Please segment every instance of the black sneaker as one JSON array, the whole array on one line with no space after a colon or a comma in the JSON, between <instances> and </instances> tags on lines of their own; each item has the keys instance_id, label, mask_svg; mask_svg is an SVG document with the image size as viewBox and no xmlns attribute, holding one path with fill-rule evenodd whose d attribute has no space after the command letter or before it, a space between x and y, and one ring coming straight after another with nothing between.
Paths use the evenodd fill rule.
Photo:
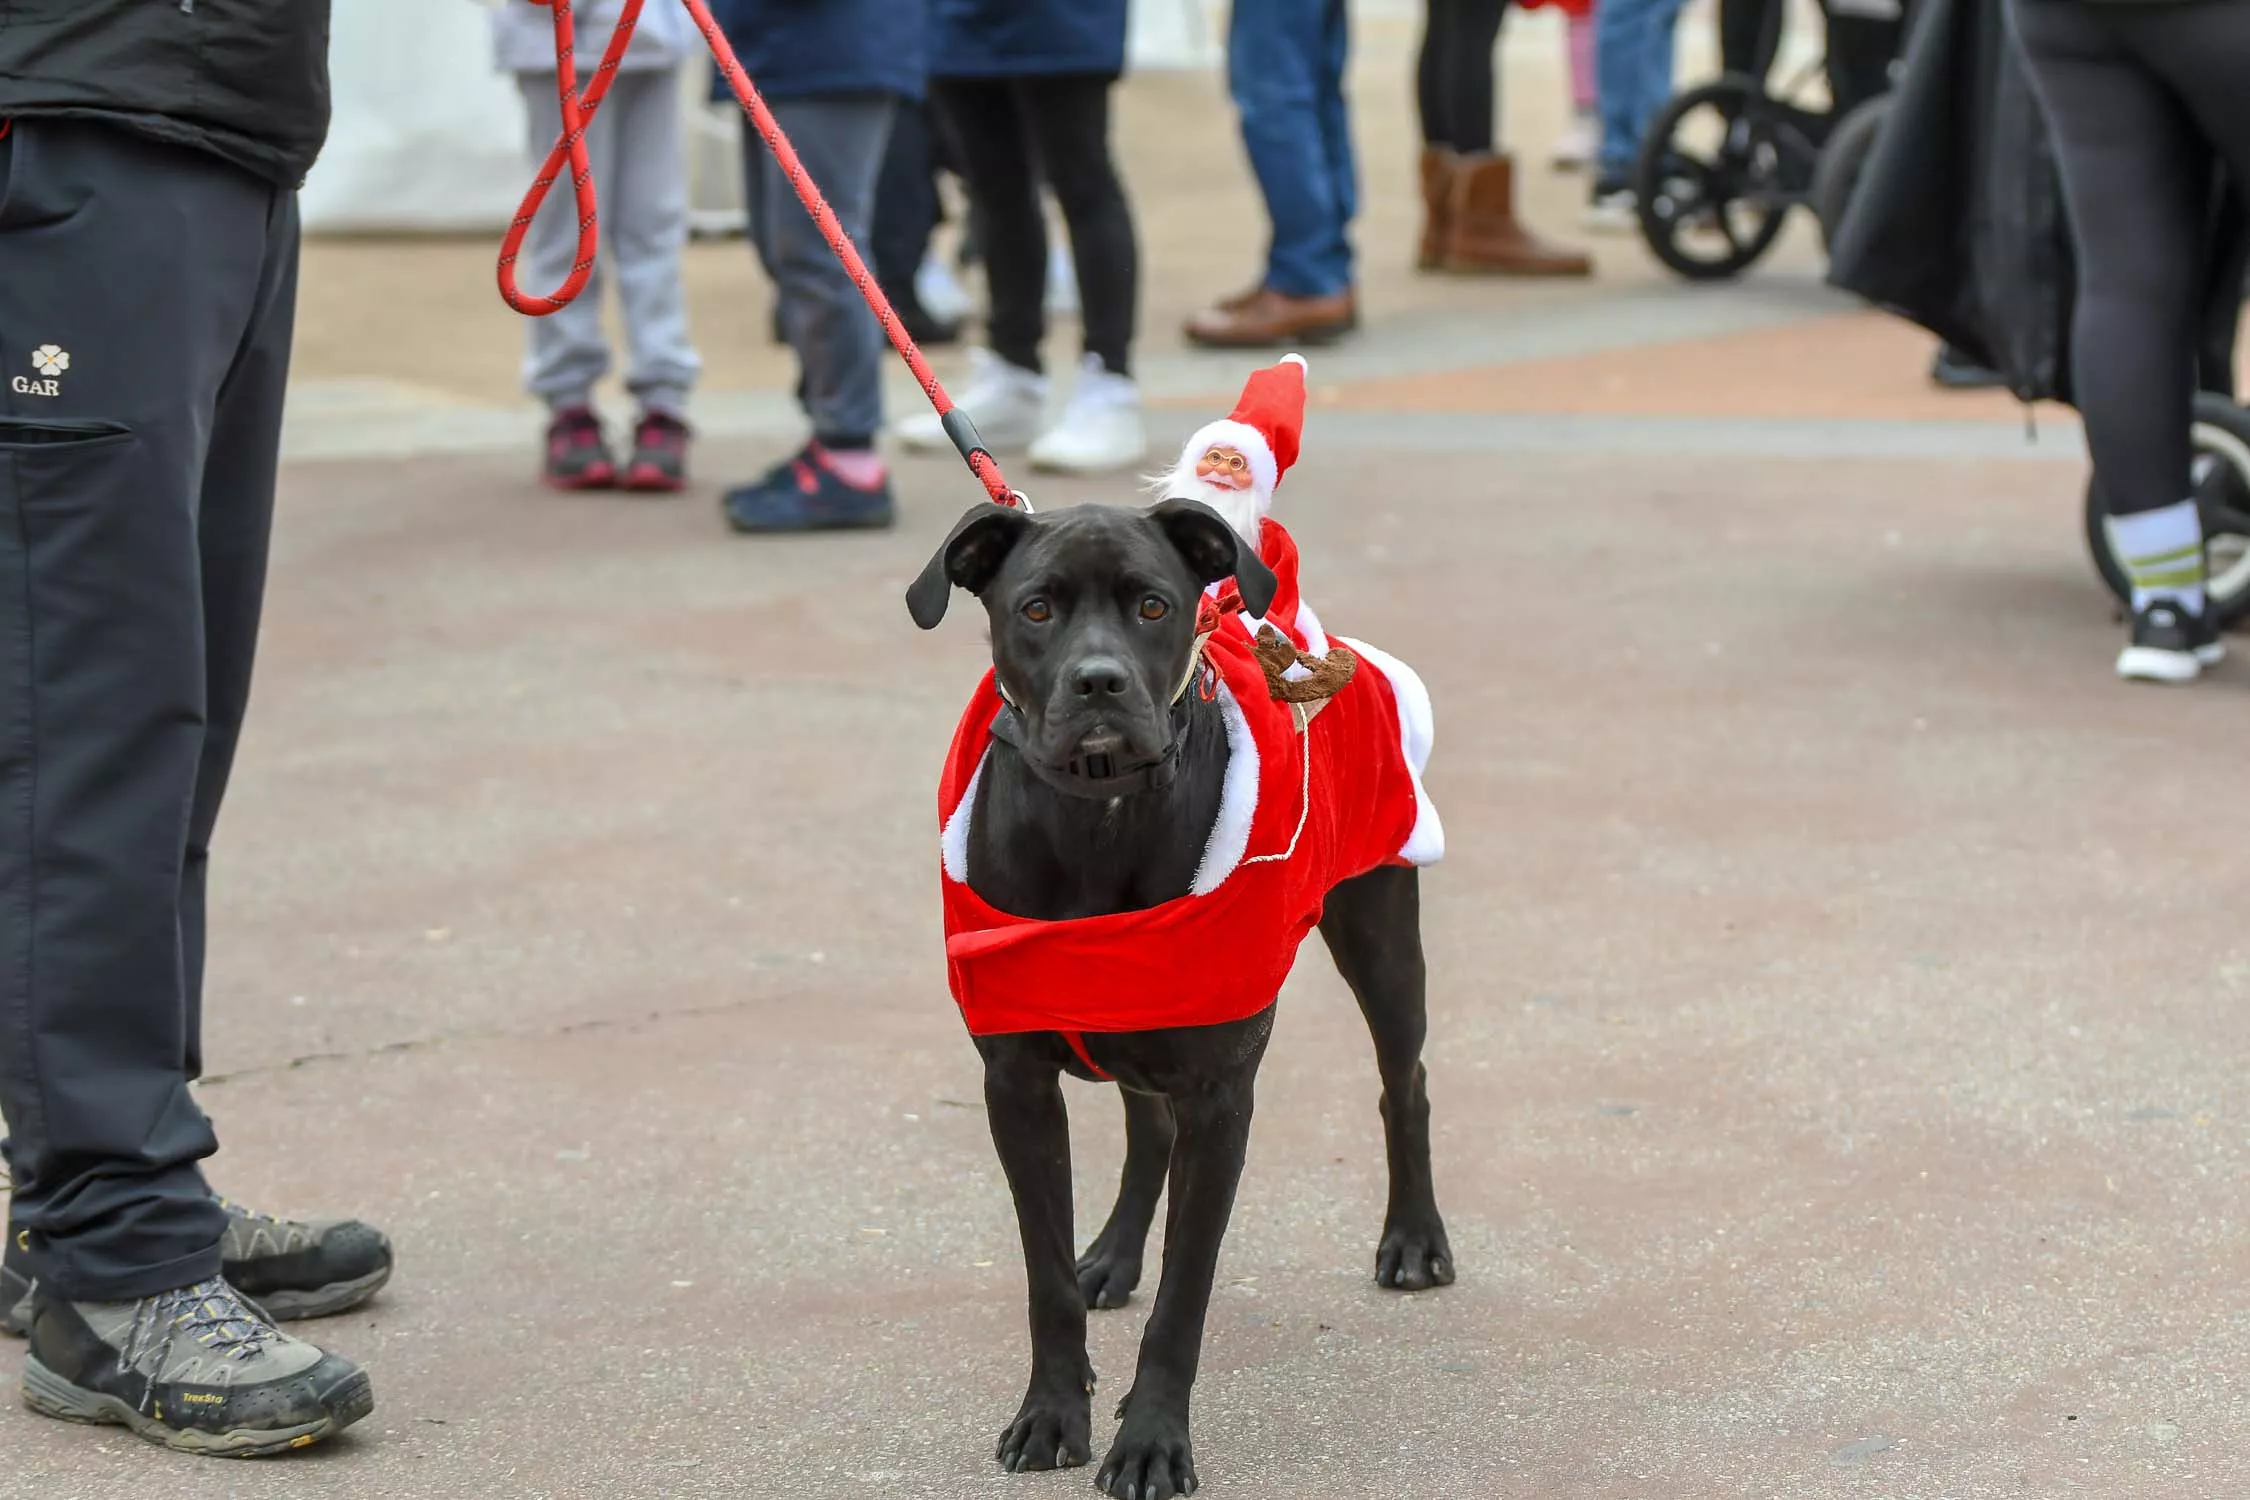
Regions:
<instances>
[{"instance_id":1,"label":"black sneaker","mask_svg":"<svg viewBox=\"0 0 2250 1500\"><path fill-rule=\"evenodd\" d=\"M386 1236L359 1221L293 1221L258 1213L221 1198L228 1219L221 1246L223 1276L274 1322L331 1316L350 1310L371 1298L389 1279L394 1261ZM19 1230L12 1233L0 1266L0 1330L22 1337L29 1329L35 1283L30 1272L26 1234Z\"/></svg>"},{"instance_id":2,"label":"black sneaker","mask_svg":"<svg viewBox=\"0 0 2250 1500\"><path fill-rule=\"evenodd\" d=\"M889 527L894 521L894 503L888 477L871 488L852 484L834 470L819 443L810 443L796 455L778 465L760 479L727 492L722 505L731 526L739 532L761 534Z\"/></svg>"},{"instance_id":3,"label":"black sneaker","mask_svg":"<svg viewBox=\"0 0 2250 1500\"><path fill-rule=\"evenodd\" d=\"M349 1362L278 1331L221 1278L123 1303L74 1303L39 1295L22 1376L23 1400L36 1413L82 1424L125 1426L143 1438L180 1451L206 1456L253 1457L310 1446L367 1416L374 1407L367 1375Z\"/></svg>"},{"instance_id":4,"label":"black sneaker","mask_svg":"<svg viewBox=\"0 0 2250 1500\"><path fill-rule=\"evenodd\" d=\"M2134 680L2181 684L2194 681L2204 668L2217 665L2224 658L2224 646L2207 611L2197 611L2177 599L2157 598L2134 613L2129 644L2120 652L2116 667L2119 677Z\"/></svg>"},{"instance_id":5,"label":"black sneaker","mask_svg":"<svg viewBox=\"0 0 2250 1500\"><path fill-rule=\"evenodd\" d=\"M617 467L596 414L586 406L560 408L553 414L545 439L542 479L552 488L569 491L605 489L616 484Z\"/></svg>"}]
</instances>

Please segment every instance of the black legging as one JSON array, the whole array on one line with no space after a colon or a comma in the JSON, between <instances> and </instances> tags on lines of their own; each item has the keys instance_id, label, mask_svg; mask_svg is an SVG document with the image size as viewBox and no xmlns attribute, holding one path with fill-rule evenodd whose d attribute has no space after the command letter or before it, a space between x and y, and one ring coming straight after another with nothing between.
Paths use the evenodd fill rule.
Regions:
<instances>
[{"instance_id":1,"label":"black legging","mask_svg":"<svg viewBox=\"0 0 2250 1500\"><path fill-rule=\"evenodd\" d=\"M2237 182L2250 183L2250 5L2238 0L2177 0L2147 4L2088 3L2084 0L2011 0L2009 8L2054 140L2078 257L2078 293L2072 327L2072 381L2096 471L2114 514L2132 514L2178 503L2190 496L2190 439L2215 165L2222 159Z\"/></svg>"},{"instance_id":2,"label":"black legging","mask_svg":"<svg viewBox=\"0 0 2250 1500\"><path fill-rule=\"evenodd\" d=\"M977 211L976 222L989 288L988 344L997 355L1020 368L1038 370L1044 333L1048 238L1039 195L1042 177L1055 194L1068 228L1078 284L1084 347L1114 373L1128 374L1137 303L1137 249L1131 212L1109 151L1110 77L1098 75L933 80L932 97L947 119L960 154L963 181Z\"/></svg>"},{"instance_id":3,"label":"black legging","mask_svg":"<svg viewBox=\"0 0 2250 1500\"><path fill-rule=\"evenodd\" d=\"M1508 0L1427 0L1425 26L1417 64L1417 103L1424 144L1467 154L1489 153L1494 149L1496 101L1494 50Z\"/></svg>"},{"instance_id":4,"label":"black legging","mask_svg":"<svg viewBox=\"0 0 2250 1500\"><path fill-rule=\"evenodd\" d=\"M1822 7L1826 27L1825 70L1836 118L1888 90L1890 67L1902 43L1902 21L1842 13L1823 0ZM1765 79L1778 52L1786 0L1721 0L1719 22L1723 70Z\"/></svg>"}]
</instances>

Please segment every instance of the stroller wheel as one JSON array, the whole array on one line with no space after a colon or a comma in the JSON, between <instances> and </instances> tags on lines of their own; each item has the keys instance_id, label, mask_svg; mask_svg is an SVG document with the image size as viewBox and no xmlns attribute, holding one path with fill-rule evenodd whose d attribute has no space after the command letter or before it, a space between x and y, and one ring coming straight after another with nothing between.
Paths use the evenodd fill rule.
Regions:
<instances>
[{"instance_id":1,"label":"stroller wheel","mask_svg":"<svg viewBox=\"0 0 2250 1500\"><path fill-rule=\"evenodd\" d=\"M1726 77L1677 95L1652 122L1634 171L1633 183L1641 230L1652 252L1673 271L1691 280L1719 280L1734 277L1762 257L1778 236L1795 197L1786 181L1791 157L1781 108L1748 78Z\"/></svg>"},{"instance_id":2,"label":"stroller wheel","mask_svg":"<svg viewBox=\"0 0 2250 1500\"><path fill-rule=\"evenodd\" d=\"M2223 628L2250 616L2250 412L2223 396L2207 393L2196 398L2192 435L2192 485L2204 526L2209 605L2214 620ZM2085 504L2085 531L2090 552L2105 583L2120 600L2130 597L2130 585L2124 568L2110 548L2104 520L2108 509L2098 474L2089 481Z\"/></svg>"}]
</instances>

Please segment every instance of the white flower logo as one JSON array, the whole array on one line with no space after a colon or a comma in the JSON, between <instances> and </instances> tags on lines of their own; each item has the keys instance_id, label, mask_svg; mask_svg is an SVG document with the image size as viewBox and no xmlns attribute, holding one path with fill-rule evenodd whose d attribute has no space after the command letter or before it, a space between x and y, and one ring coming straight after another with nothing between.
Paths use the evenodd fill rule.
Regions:
<instances>
[{"instance_id":1,"label":"white flower logo","mask_svg":"<svg viewBox=\"0 0 2250 1500\"><path fill-rule=\"evenodd\" d=\"M71 358L68 352L54 344L45 344L34 350L31 357L33 365L43 375L51 377L61 375L70 368Z\"/></svg>"}]
</instances>

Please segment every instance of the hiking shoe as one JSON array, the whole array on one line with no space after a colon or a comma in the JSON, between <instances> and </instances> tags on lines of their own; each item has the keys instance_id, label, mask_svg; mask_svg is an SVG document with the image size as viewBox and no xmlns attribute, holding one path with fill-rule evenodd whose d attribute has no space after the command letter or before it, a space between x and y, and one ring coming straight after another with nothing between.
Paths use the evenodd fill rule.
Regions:
<instances>
[{"instance_id":1,"label":"hiking shoe","mask_svg":"<svg viewBox=\"0 0 2250 1500\"><path fill-rule=\"evenodd\" d=\"M643 415L636 427L633 451L622 481L625 490L646 493L674 493L685 488L687 455L691 431L684 421L668 413L653 410Z\"/></svg>"},{"instance_id":2,"label":"hiking shoe","mask_svg":"<svg viewBox=\"0 0 2250 1500\"><path fill-rule=\"evenodd\" d=\"M608 488L616 483L617 469L597 416L588 406L573 406L556 409L547 430L543 478L550 487L572 491Z\"/></svg>"},{"instance_id":3,"label":"hiking shoe","mask_svg":"<svg viewBox=\"0 0 2250 1500\"><path fill-rule=\"evenodd\" d=\"M252 1457L309 1446L369 1415L374 1405L369 1377L351 1363L278 1331L221 1278L125 1303L74 1303L43 1295L37 1299L21 1381L25 1405L44 1415L84 1424L124 1426L146 1439L183 1452L207 1456Z\"/></svg>"},{"instance_id":4,"label":"hiking shoe","mask_svg":"<svg viewBox=\"0 0 2250 1500\"><path fill-rule=\"evenodd\" d=\"M743 533L779 533L888 527L894 520L894 502L887 474L871 487L852 483L835 471L825 450L817 443L809 443L798 454L780 464L758 480L728 491L722 504L732 528Z\"/></svg>"},{"instance_id":5,"label":"hiking shoe","mask_svg":"<svg viewBox=\"0 0 2250 1500\"><path fill-rule=\"evenodd\" d=\"M221 1241L222 1275L274 1322L331 1316L350 1310L371 1298L389 1280L394 1259L387 1237L360 1221L294 1221L254 1212L221 1197L228 1221ZM0 1270L0 1330L22 1337L30 1326L35 1285L30 1269L27 1236L20 1230L11 1235Z\"/></svg>"},{"instance_id":6,"label":"hiking shoe","mask_svg":"<svg viewBox=\"0 0 2250 1500\"><path fill-rule=\"evenodd\" d=\"M1099 355L1087 354L1071 396L1054 423L1031 444L1028 455L1034 469L1074 475L1099 475L1129 469L1145 461L1149 447L1138 386L1131 378L1108 371Z\"/></svg>"},{"instance_id":7,"label":"hiking shoe","mask_svg":"<svg viewBox=\"0 0 2250 1500\"><path fill-rule=\"evenodd\" d=\"M2200 611L2175 598L2155 598L2134 612L2129 642L2119 655L2116 666L2119 677L2132 680L2182 684L2194 681L2204 668L2217 665L2224 658L2224 646L2206 609Z\"/></svg>"},{"instance_id":8,"label":"hiking shoe","mask_svg":"<svg viewBox=\"0 0 2250 1500\"><path fill-rule=\"evenodd\" d=\"M985 445L996 455L1019 451L1029 445L1040 432L1048 391L1047 379L1039 373L1017 367L986 348L972 347L968 352L969 377L956 403L972 419ZM909 450L920 452L951 452L954 445L937 413L925 410L902 420L893 428L898 441Z\"/></svg>"}]
</instances>

